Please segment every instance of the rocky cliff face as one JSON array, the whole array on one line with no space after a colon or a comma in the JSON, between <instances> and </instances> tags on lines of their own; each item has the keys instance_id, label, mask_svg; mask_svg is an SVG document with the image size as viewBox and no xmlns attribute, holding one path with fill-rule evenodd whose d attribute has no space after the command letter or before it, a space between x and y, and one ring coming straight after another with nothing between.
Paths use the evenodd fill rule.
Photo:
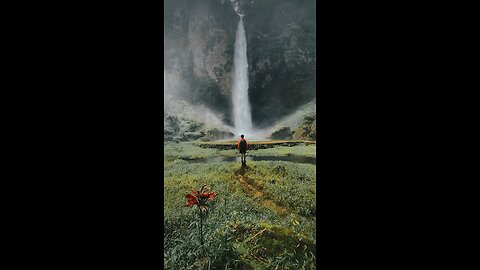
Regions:
<instances>
[{"instance_id":1,"label":"rocky cliff face","mask_svg":"<svg viewBox=\"0 0 480 270\"><path fill-rule=\"evenodd\" d=\"M292 112L302 105L315 98L316 79L315 74L316 55L315 48L315 0L259 0L253 1L237 0L233 1L227 0L165 0L165 22L164 26L165 54L164 70L168 78L177 78L181 81L175 89L168 89L170 96L183 99L194 104L204 104L222 116L224 122L231 125L231 74L233 66L235 35L239 17L235 11L234 4L238 5L244 14L244 24L247 37L247 49L249 68L249 95L254 126L261 128L270 125L280 118Z\"/></svg>"}]
</instances>

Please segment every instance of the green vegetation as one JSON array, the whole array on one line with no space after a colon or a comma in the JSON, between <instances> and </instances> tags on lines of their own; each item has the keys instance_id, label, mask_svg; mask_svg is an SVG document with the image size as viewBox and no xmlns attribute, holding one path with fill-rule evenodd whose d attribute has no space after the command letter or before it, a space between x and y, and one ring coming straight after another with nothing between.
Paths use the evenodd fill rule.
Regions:
<instances>
[{"instance_id":1,"label":"green vegetation","mask_svg":"<svg viewBox=\"0 0 480 270\"><path fill-rule=\"evenodd\" d=\"M303 116L304 117L302 123L294 132L293 139L302 140L300 139L309 140L316 140L316 115L313 111Z\"/></svg>"},{"instance_id":2,"label":"green vegetation","mask_svg":"<svg viewBox=\"0 0 480 270\"><path fill-rule=\"evenodd\" d=\"M166 269L315 269L316 237L316 209L315 178L316 166L282 161L250 161L247 168L236 162L194 163L181 159L188 159L226 155L237 155L235 150L204 149L186 142L178 144L165 144L164 156L170 158L164 164L164 248L164 265ZM186 201L185 195L207 183L211 191L217 192L215 209L211 210L203 224L204 246L200 246L199 239L197 209L183 206ZM315 145L301 145L293 147L280 147L248 151L253 152L270 151L268 155L288 152L286 148L298 149L291 152L307 150L314 154Z\"/></svg>"},{"instance_id":3,"label":"green vegetation","mask_svg":"<svg viewBox=\"0 0 480 270\"><path fill-rule=\"evenodd\" d=\"M248 151L246 155L257 156L285 156L294 155L312 157L316 157L316 144L311 144L309 145L298 145L290 147L282 146L271 148Z\"/></svg>"},{"instance_id":4,"label":"green vegetation","mask_svg":"<svg viewBox=\"0 0 480 270\"><path fill-rule=\"evenodd\" d=\"M280 145L285 143L294 144L299 144L303 143L308 144L313 144L317 143L315 141L301 140L274 140L258 141L254 141L248 140L249 145L263 144L264 145ZM223 141L207 142L203 142L200 144L207 145L236 145L238 141L230 140L228 141Z\"/></svg>"},{"instance_id":5,"label":"green vegetation","mask_svg":"<svg viewBox=\"0 0 480 270\"><path fill-rule=\"evenodd\" d=\"M164 143L164 165L177 159L189 160L219 156L233 157L238 156L238 151L234 149L225 150L214 148L202 148L198 146L193 142L186 142L174 143L168 142L170 143ZM316 156L316 144L299 144L291 147L283 146L278 146L271 148L254 150L250 150L247 152L247 156L285 156L294 155L312 157Z\"/></svg>"},{"instance_id":6,"label":"green vegetation","mask_svg":"<svg viewBox=\"0 0 480 270\"><path fill-rule=\"evenodd\" d=\"M189 142L182 142L180 143L164 143L164 160L168 161L172 161L177 159L181 159L188 160L209 157L213 157L217 155L219 151L216 149L203 149L197 146L196 146Z\"/></svg>"}]
</instances>

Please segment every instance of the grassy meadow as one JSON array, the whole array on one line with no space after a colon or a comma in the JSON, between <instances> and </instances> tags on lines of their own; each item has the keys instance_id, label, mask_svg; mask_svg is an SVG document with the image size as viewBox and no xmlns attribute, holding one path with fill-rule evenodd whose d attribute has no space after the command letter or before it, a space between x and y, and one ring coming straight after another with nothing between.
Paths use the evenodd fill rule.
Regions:
<instances>
[{"instance_id":1,"label":"grassy meadow","mask_svg":"<svg viewBox=\"0 0 480 270\"><path fill-rule=\"evenodd\" d=\"M164 153L164 265L166 269L316 269L316 191L316 165L279 161L249 161L245 168L238 162L193 163L188 160L220 156L238 156L237 151L198 147L192 143L166 143ZM200 246L199 219L197 206L183 207L187 200L184 196L193 189L199 189L205 184L217 194L214 200L215 206L203 221L203 231L204 245ZM288 147L282 146L271 148L248 151L246 155L271 156L301 155L315 157L315 144Z\"/></svg>"}]
</instances>

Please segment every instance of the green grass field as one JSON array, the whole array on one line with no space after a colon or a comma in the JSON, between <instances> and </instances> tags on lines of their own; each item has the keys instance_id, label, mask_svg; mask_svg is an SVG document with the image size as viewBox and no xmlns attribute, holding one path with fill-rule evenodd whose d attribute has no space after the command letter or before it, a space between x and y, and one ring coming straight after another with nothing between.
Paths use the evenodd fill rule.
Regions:
<instances>
[{"instance_id":1,"label":"green grass field","mask_svg":"<svg viewBox=\"0 0 480 270\"><path fill-rule=\"evenodd\" d=\"M278 161L250 161L247 167L242 167L240 163L234 162L208 163L190 163L188 159L219 156L236 156L236 150L205 149L195 146L191 143L180 143L176 144L165 144L164 161L164 230L164 265L166 269L315 269L316 239L316 192L315 165ZM210 211L203 223L204 246L200 246L199 221L196 207L184 207L186 200L184 195L194 189L199 189L204 184L208 184L211 191L218 192L215 200L216 208ZM249 151L261 155L298 155L315 156L315 145L299 145L292 147L279 147Z\"/></svg>"},{"instance_id":2,"label":"green grass field","mask_svg":"<svg viewBox=\"0 0 480 270\"><path fill-rule=\"evenodd\" d=\"M222 156L233 157L238 156L238 150L224 150L213 148L203 148L196 145L196 143L188 142L183 142L181 143L164 143L164 159L167 163L177 159L186 159L184 160ZM272 148L253 150L246 151L248 156L285 156L294 155L312 157L316 157L316 144L301 144L299 145L289 147L285 146L279 146Z\"/></svg>"}]
</instances>

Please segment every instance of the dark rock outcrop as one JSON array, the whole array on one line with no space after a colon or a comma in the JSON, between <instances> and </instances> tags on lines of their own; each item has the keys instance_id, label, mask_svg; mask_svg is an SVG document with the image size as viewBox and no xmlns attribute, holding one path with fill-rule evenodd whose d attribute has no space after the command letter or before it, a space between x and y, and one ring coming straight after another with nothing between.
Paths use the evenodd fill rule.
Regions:
<instances>
[{"instance_id":1,"label":"dark rock outcrop","mask_svg":"<svg viewBox=\"0 0 480 270\"><path fill-rule=\"evenodd\" d=\"M203 127L203 123L199 123L192 120L177 115L173 115L169 114L164 119L164 141L185 141L198 139L204 135L200 131Z\"/></svg>"},{"instance_id":2,"label":"dark rock outcrop","mask_svg":"<svg viewBox=\"0 0 480 270\"><path fill-rule=\"evenodd\" d=\"M309 114L305 115L302 123L295 131L293 135L293 139L298 140L310 140L315 141L316 139L316 115L314 114Z\"/></svg>"},{"instance_id":3,"label":"dark rock outcrop","mask_svg":"<svg viewBox=\"0 0 480 270\"><path fill-rule=\"evenodd\" d=\"M235 135L229 131L216 128L206 128L204 123L198 122L192 119L191 119L177 115L168 114L164 119L164 141L193 141L197 140L206 141L211 141L231 138Z\"/></svg>"},{"instance_id":4,"label":"dark rock outcrop","mask_svg":"<svg viewBox=\"0 0 480 270\"><path fill-rule=\"evenodd\" d=\"M270 137L270 139L277 140L292 139L292 132L289 127L283 127L278 130L272 133Z\"/></svg>"},{"instance_id":5,"label":"dark rock outcrop","mask_svg":"<svg viewBox=\"0 0 480 270\"><path fill-rule=\"evenodd\" d=\"M229 131L217 129L218 128L214 128L214 129L207 130L206 133L205 138L210 141L220 140L234 137L235 135Z\"/></svg>"}]
</instances>

